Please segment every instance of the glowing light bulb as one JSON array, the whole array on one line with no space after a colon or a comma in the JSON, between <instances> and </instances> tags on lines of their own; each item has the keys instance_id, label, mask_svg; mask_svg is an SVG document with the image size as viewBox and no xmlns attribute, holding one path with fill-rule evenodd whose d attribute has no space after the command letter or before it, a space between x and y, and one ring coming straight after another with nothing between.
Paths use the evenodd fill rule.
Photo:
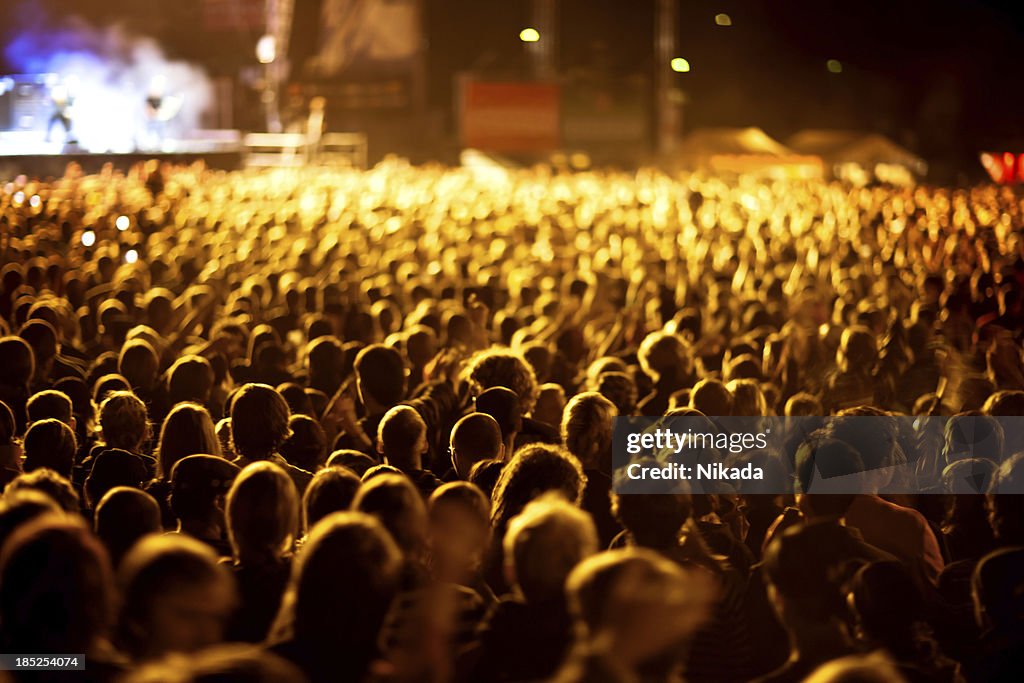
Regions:
<instances>
[{"instance_id":1,"label":"glowing light bulb","mask_svg":"<svg viewBox=\"0 0 1024 683\"><path fill-rule=\"evenodd\" d=\"M670 64L672 71L679 73L686 73L691 70L690 63L685 58L677 57L671 60Z\"/></svg>"},{"instance_id":2,"label":"glowing light bulb","mask_svg":"<svg viewBox=\"0 0 1024 683\"><path fill-rule=\"evenodd\" d=\"M125 254L125 262L129 264L133 264L137 262L139 256L137 251L134 249L129 249Z\"/></svg>"},{"instance_id":3,"label":"glowing light bulb","mask_svg":"<svg viewBox=\"0 0 1024 683\"><path fill-rule=\"evenodd\" d=\"M537 29L528 27L523 29L518 36L522 42L538 42L540 39L540 34Z\"/></svg>"},{"instance_id":4,"label":"glowing light bulb","mask_svg":"<svg viewBox=\"0 0 1024 683\"><path fill-rule=\"evenodd\" d=\"M121 215L116 219L115 224L116 228L120 231L126 231L130 226L130 220L126 215Z\"/></svg>"},{"instance_id":5,"label":"glowing light bulb","mask_svg":"<svg viewBox=\"0 0 1024 683\"><path fill-rule=\"evenodd\" d=\"M715 15L715 21L716 25L726 27L732 25L731 16L725 13L720 13Z\"/></svg>"},{"instance_id":6,"label":"glowing light bulb","mask_svg":"<svg viewBox=\"0 0 1024 683\"><path fill-rule=\"evenodd\" d=\"M30 206L34 208L38 208L41 204L41 198L37 195L32 195L29 201Z\"/></svg>"},{"instance_id":7,"label":"glowing light bulb","mask_svg":"<svg viewBox=\"0 0 1024 683\"><path fill-rule=\"evenodd\" d=\"M94 231L90 230L86 230L81 237L81 242L83 246L87 247L91 247L95 244L96 240L96 235Z\"/></svg>"}]
</instances>

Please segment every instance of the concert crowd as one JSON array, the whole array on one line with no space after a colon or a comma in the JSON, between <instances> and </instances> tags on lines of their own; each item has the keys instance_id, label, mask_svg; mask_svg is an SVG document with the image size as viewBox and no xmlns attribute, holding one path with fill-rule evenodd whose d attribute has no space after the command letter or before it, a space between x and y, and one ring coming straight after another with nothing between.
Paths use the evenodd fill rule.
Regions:
<instances>
[{"instance_id":1,"label":"concert crowd","mask_svg":"<svg viewBox=\"0 0 1024 683\"><path fill-rule=\"evenodd\" d=\"M82 655L84 672L0 671L0 681L455 683L981 682L1019 680L1024 669L1024 496L993 492L1024 479L1024 437L991 419L1024 416L1024 197L1011 187L856 187L818 180L528 168L412 166L392 158L367 171L324 168L229 171L151 164L88 175L73 166L56 180L13 179L0 190L0 653ZM615 417L664 416L874 416L878 431L828 427L795 452L833 463L882 466L914 453L922 481L919 494L801 493L799 461L773 470L789 490L615 494L611 450ZM970 416L989 426L981 449L953 434L897 434L895 416ZM761 464L786 463L785 453L754 453Z\"/></svg>"}]
</instances>

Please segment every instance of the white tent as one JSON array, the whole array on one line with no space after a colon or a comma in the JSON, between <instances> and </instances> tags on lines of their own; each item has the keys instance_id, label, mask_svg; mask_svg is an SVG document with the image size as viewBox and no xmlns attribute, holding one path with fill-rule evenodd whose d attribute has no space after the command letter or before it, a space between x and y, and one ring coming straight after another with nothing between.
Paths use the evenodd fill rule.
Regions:
<instances>
[{"instance_id":1,"label":"white tent","mask_svg":"<svg viewBox=\"0 0 1024 683\"><path fill-rule=\"evenodd\" d=\"M821 172L821 160L816 156L796 153L768 135L761 128L749 127L745 128L708 128L696 130L685 138L680 145L677 154L680 163L690 168L708 170L716 172L757 173L806 177L818 177Z\"/></svg>"},{"instance_id":2,"label":"white tent","mask_svg":"<svg viewBox=\"0 0 1024 683\"><path fill-rule=\"evenodd\" d=\"M927 171L927 165L923 159L885 136L878 134L853 131L809 129L797 133L786 141L789 147L799 153L819 155L826 166L836 177L843 177L852 172L876 177L881 180L901 180L901 176L923 176Z\"/></svg>"}]
</instances>

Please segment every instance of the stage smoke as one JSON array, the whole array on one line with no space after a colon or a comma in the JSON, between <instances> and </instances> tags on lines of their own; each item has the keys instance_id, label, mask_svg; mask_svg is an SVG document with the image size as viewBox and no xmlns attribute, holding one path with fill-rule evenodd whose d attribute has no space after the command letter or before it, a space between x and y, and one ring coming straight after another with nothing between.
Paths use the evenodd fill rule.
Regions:
<instances>
[{"instance_id":1,"label":"stage smoke","mask_svg":"<svg viewBox=\"0 0 1024 683\"><path fill-rule=\"evenodd\" d=\"M213 90L209 79L200 67L185 62L169 60L154 39L129 34L120 27L95 28L79 18L64 21L56 28L35 28L22 30L4 49L7 60L25 74L56 74L50 84L60 96L66 92L71 98L72 135L84 149L93 152L129 152L138 149L155 150L168 145L168 141L200 126L201 118L213 102ZM157 121L147 113L147 97L159 95L167 121ZM57 139L64 133L56 124L52 131Z\"/></svg>"}]
</instances>

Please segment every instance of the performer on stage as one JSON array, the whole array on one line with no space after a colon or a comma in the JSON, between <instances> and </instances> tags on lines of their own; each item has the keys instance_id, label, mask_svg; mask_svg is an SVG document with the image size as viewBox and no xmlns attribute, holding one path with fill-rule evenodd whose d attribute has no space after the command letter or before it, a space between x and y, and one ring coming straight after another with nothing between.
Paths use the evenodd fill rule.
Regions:
<instances>
[{"instance_id":1,"label":"performer on stage","mask_svg":"<svg viewBox=\"0 0 1024 683\"><path fill-rule=\"evenodd\" d=\"M66 83L58 83L50 89L49 95L54 106L54 111L48 123L45 141L49 143L55 124L59 124L63 129L64 133L63 138L64 143L69 145L77 143L72 134L72 116L74 100L72 92Z\"/></svg>"},{"instance_id":2,"label":"performer on stage","mask_svg":"<svg viewBox=\"0 0 1024 683\"><path fill-rule=\"evenodd\" d=\"M143 148L160 149L163 145L165 134L166 124L174 118L181 109L182 100L180 96L166 94L167 82L165 76L156 76L150 82L145 104L146 126Z\"/></svg>"}]
</instances>

